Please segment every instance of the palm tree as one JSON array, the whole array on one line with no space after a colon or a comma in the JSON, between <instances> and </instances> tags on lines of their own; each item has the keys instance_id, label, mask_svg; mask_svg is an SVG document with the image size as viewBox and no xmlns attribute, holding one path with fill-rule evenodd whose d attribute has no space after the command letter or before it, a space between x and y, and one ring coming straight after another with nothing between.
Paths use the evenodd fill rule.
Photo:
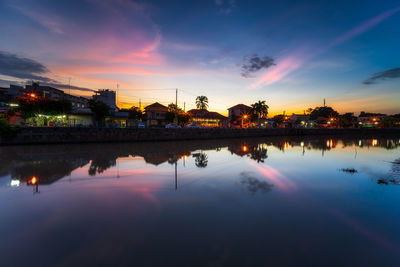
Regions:
<instances>
[{"instance_id":1,"label":"palm tree","mask_svg":"<svg viewBox=\"0 0 400 267\"><path fill-rule=\"evenodd\" d=\"M198 109L202 109L206 110L208 107L208 98L205 96L198 96L196 99L196 105Z\"/></svg>"},{"instance_id":2,"label":"palm tree","mask_svg":"<svg viewBox=\"0 0 400 267\"><path fill-rule=\"evenodd\" d=\"M253 113L256 115L257 115L258 122L259 124L259 119L267 116L268 114L268 110L269 106L267 105L265 100L263 101L259 101L251 105Z\"/></svg>"}]
</instances>

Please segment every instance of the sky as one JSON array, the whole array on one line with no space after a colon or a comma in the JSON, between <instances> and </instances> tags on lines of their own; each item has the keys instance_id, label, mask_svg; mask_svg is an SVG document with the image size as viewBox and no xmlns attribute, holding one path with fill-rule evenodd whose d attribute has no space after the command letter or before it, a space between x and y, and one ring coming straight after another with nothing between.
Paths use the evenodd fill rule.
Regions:
<instances>
[{"instance_id":1,"label":"sky","mask_svg":"<svg viewBox=\"0 0 400 267\"><path fill-rule=\"evenodd\" d=\"M249 105L259 100L266 100L270 114L301 112L309 108L323 105L323 100L341 113L366 111L371 112L400 113L400 2L392 0L379 1L365 0L341 1L300 1L284 0L278 1L222 0L183 1L171 0L138 1L124 0L0 0L0 86L29 83L33 80L67 90L76 95L91 96L93 90L109 88L118 92L117 100L120 107L137 106L140 100L143 106L157 101L163 104L175 103L175 89L178 88L178 105L187 109L195 108L195 97L203 94L209 98L209 109L226 115L229 107L241 103Z\"/></svg>"}]
</instances>

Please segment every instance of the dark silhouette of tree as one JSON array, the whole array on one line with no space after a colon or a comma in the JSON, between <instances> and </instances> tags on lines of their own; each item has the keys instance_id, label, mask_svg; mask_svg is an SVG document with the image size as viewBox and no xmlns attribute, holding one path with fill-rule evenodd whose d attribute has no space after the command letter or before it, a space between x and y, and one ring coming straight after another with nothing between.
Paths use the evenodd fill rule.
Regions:
<instances>
[{"instance_id":1,"label":"dark silhouette of tree","mask_svg":"<svg viewBox=\"0 0 400 267\"><path fill-rule=\"evenodd\" d=\"M324 106L322 107L317 107L310 113L310 117L313 121L314 120L318 119L318 117L331 118L333 117L334 118L338 117L339 113L332 108L333 107Z\"/></svg>"},{"instance_id":2,"label":"dark silhouette of tree","mask_svg":"<svg viewBox=\"0 0 400 267\"><path fill-rule=\"evenodd\" d=\"M208 107L208 98L205 96L198 96L196 99L196 107L199 109L205 109L205 111Z\"/></svg>"},{"instance_id":3,"label":"dark silhouette of tree","mask_svg":"<svg viewBox=\"0 0 400 267\"><path fill-rule=\"evenodd\" d=\"M100 124L100 125L104 125L105 121L105 118L109 115L110 111L110 107L106 104L100 101L97 101L92 99L88 101L89 107L94 114L94 115L96 122Z\"/></svg>"},{"instance_id":4,"label":"dark silhouette of tree","mask_svg":"<svg viewBox=\"0 0 400 267\"><path fill-rule=\"evenodd\" d=\"M195 165L200 168L204 168L207 167L208 163L208 157L205 153L201 152L195 160Z\"/></svg>"},{"instance_id":5,"label":"dark silhouette of tree","mask_svg":"<svg viewBox=\"0 0 400 267\"><path fill-rule=\"evenodd\" d=\"M284 122L285 118L285 116L283 115L277 115L273 117L274 121L274 125L275 127L278 126Z\"/></svg>"},{"instance_id":6,"label":"dark silhouette of tree","mask_svg":"<svg viewBox=\"0 0 400 267\"><path fill-rule=\"evenodd\" d=\"M19 110L21 113L22 117L27 118L35 117L36 115L41 114L46 115L55 116L68 113L72 110L72 103L67 100L53 100L41 97L37 97L35 98L19 98L18 103L19 101Z\"/></svg>"},{"instance_id":7,"label":"dark silhouette of tree","mask_svg":"<svg viewBox=\"0 0 400 267\"><path fill-rule=\"evenodd\" d=\"M259 119L262 118L266 117L268 114L268 110L269 106L266 103L266 101L259 101L251 105L253 115L254 113L256 117L258 121L259 124Z\"/></svg>"},{"instance_id":8,"label":"dark silhouette of tree","mask_svg":"<svg viewBox=\"0 0 400 267\"><path fill-rule=\"evenodd\" d=\"M110 158L105 155L102 157L98 157L92 160L89 168L88 173L91 176L95 176L96 174L100 174L111 167L115 166L116 164L116 159L114 158Z\"/></svg>"},{"instance_id":9,"label":"dark silhouette of tree","mask_svg":"<svg viewBox=\"0 0 400 267\"><path fill-rule=\"evenodd\" d=\"M135 120L137 121L143 119L143 114L141 110L137 107L132 106L128 111L129 117L129 119Z\"/></svg>"},{"instance_id":10,"label":"dark silhouette of tree","mask_svg":"<svg viewBox=\"0 0 400 267\"><path fill-rule=\"evenodd\" d=\"M267 151L267 149L261 146L256 146L252 148L249 155L251 157L249 158L258 162L256 163L264 163L264 160L268 158Z\"/></svg>"}]
</instances>

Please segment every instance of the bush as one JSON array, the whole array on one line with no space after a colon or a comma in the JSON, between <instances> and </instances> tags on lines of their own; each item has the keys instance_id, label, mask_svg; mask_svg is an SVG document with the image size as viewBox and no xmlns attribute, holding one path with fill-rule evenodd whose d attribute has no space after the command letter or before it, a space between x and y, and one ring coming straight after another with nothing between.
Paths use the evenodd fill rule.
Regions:
<instances>
[{"instance_id":1,"label":"bush","mask_svg":"<svg viewBox=\"0 0 400 267\"><path fill-rule=\"evenodd\" d=\"M5 138L15 137L21 129L20 127L15 127L10 125L4 120L0 120L0 137Z\"/></svg>"}]
</instances>

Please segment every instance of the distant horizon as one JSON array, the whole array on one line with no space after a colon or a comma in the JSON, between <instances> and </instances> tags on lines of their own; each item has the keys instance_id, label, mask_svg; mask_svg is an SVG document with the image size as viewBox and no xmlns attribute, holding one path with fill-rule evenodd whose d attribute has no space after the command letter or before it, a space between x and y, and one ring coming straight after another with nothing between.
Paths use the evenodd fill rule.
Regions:
<instances>
[{"instance_id":1,"label":"distant horizon","mask_svg":"<svg viewBox=\"0 0 400 267\"><path fill-rule=\"evenodd\" d=\"M68 85L72 95L91 96L91 90L106 89L118 91L118 107L123 108L138 106L140 98L143 106L156 102L167 105L175 102L175 88L179 89L178 104L182 108L186 102L186 110L195 108L195 96L204 95L209 98L209 109L227 116L227 108L240 103L250 105L259 100L265 100L269 106L269 115L302 113L309 108L322 107L323 100L340 113L352 112L358 114L362 111L375 113L400 114L400 37L400 6L398 1L364 1L360 3L344 1L298 1L286 0L270 3L261 1L221 0L197 1L169 1L153 0L144 2L129 0L77 0L73 1L27 0L5 0L0 3L0 35L5 37L0 44L0 87L11 84L24 85L32 80L69 92Z\"/></svg>"}]
</instances>

